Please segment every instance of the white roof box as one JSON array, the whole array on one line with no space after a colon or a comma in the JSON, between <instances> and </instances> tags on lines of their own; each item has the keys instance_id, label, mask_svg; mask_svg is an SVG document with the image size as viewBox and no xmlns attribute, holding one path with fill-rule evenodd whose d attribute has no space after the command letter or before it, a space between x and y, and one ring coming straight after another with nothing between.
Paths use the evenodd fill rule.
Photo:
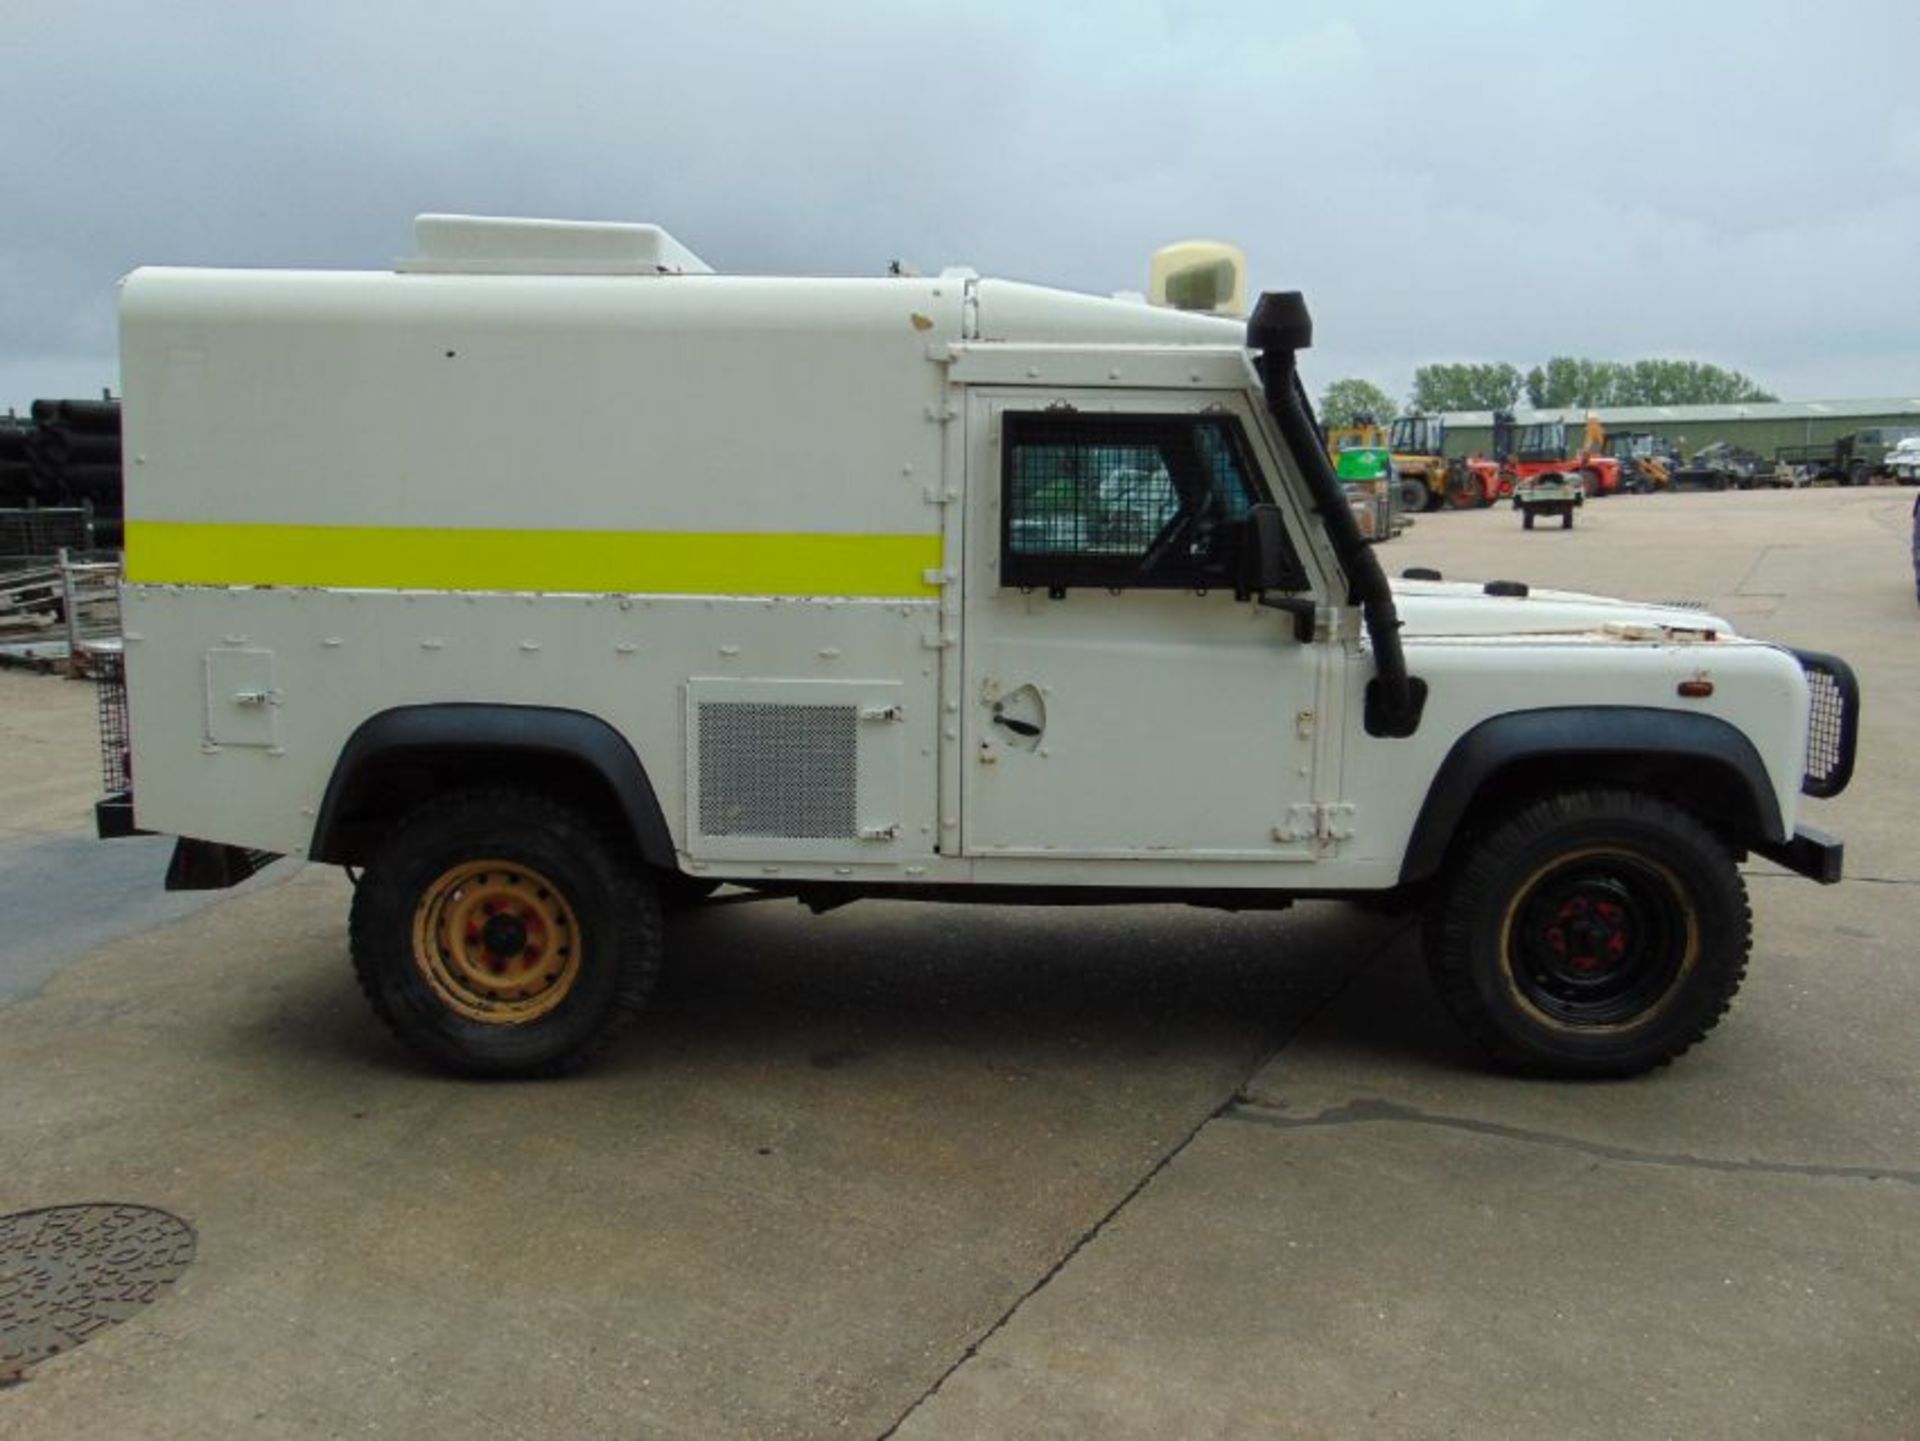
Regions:
<instances>
[{"instance_id":1,"label":"white roof box","mask_svg":"<svg viewBox=\"0 0 1920 1441\"><path fill-rule=\"evenodd\" d=\"M403 273L595 275L711 274L711 268L657 225L427 214L415 220L417 255L397 261L396 269Z\"/></svg>"}]
</instances>

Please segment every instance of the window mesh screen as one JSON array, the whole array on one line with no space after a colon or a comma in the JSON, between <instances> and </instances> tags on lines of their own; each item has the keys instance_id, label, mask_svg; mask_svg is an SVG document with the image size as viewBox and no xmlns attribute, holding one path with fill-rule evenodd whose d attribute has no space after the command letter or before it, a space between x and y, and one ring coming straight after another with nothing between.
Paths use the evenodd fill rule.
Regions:
<instances>
[{"instance_id":1,"label":"window mesh screen","mask_svg":"<svg viewBox=\"0 0 1920 1441\"><path fill-rule=\"evenodd\" d=\"M699 828L707 836L800 839L856 839L858 709L850 705L805 705L752 702L705 702L698 706Z\"/></svg>"},{"instance_id":2,"label":"window mesh screen","mask_svg":"<svg viewBox=\"0 0 1920 1441\"><path fill-rule=\"evenodd\" d=\"M1048 413L1005 416L1003 575L1008 584L1054 588L1080 586L1204 588L1228 583L1243 520L1258 497L1237 422L1222 416L1085 416ZM1296 559L1289 554L1289 569L1306 585Z\"/></svg>"}]
</instances>

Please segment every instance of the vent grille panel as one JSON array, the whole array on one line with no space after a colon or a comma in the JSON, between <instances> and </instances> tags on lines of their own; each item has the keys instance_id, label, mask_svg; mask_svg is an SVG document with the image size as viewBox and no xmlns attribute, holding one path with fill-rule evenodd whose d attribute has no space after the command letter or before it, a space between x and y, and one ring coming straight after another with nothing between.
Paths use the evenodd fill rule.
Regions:
<instances>
[{"instance_id":1,"label":"vent grille panel","mask_svg":"<svg viewBox=\"0 0 1920 1441\"><path fill-rule=\"evenodd\" d=\"M705 836L821 840L857 839L858 743L859 713L856 705L795 704L708 701L697 705L699 771L698 828Z\"/></svg>"}]
</instances>

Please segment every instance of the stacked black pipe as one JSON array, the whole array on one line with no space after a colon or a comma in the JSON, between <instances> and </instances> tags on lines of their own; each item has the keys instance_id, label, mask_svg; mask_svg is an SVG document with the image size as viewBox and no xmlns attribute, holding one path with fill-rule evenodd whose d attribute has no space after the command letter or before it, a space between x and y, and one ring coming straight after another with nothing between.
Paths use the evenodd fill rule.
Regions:
<instances>
[{"instance_id":1,"label":"stacked black pipe","mask_svg":"<svg viewBox=\"0 0 1920 1441\"><path fill-rule=\"evenodd\" d=\"M56 399L33 401L29 424L10 416L0 421L0 506L85 507L93 513L95 545L110 548L121 544L123 496L119 402L111 399L91 400Z\"/></svg>"},{"instance_id":2,"label":"stacked black pipe","mask_svg":"<svg viewBox=\"0 0 1920 1441\"><path fill-rule=\"evenodd\" d=\"M30 421L10 414L0 417L0 508L25 507L33 498L32 478L27 449L33 428Z\"/></svg>"}]
</instances>

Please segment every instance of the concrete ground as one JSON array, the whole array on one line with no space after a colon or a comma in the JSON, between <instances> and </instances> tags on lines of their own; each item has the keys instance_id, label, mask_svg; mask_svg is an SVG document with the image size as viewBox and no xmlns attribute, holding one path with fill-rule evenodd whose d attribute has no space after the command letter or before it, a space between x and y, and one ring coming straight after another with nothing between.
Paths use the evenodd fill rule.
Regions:
<instances>
[{"instance_id":1,"label":"concrete ground","mask_svg":"<svg viewBox=\"0 0 1920 1441\"><path fill-rule=\"evenodd\" d=\"M104 1199L165 1207L199 1229L198 1259L170 1295L0 1393L0 1436L675 1436L1890 1437L1920 1435L1920 980L1913 965L1915 747L1906 739L1920 684L1905 491L1864 490L1607 499L1588 506L1574 530L1523 532L1510 511L1433 515L1380 552L1385 563L1713 604L1755 633L1848 654L1868 700L1858 778L1816 821L1848 836L1850 881L1824 890L1755 862L1756 957L1736 1010L1705 1045L1659 1076L1606 1086L1529 1083L1485 1072L1429 997L1408 926L1331 903L1238 918L1168 908L1086 913L859 905L817 919L784 902L727 902L685 919L650 1022L597 1071L564 1084L464 1085L421 1071L376 1029L345 965L345 880L288 866L179 914L153 911L165 847L127 863L75 838L95 786L88 685L0 672L0 1211Z\"/></svg>"}]
</instances>

